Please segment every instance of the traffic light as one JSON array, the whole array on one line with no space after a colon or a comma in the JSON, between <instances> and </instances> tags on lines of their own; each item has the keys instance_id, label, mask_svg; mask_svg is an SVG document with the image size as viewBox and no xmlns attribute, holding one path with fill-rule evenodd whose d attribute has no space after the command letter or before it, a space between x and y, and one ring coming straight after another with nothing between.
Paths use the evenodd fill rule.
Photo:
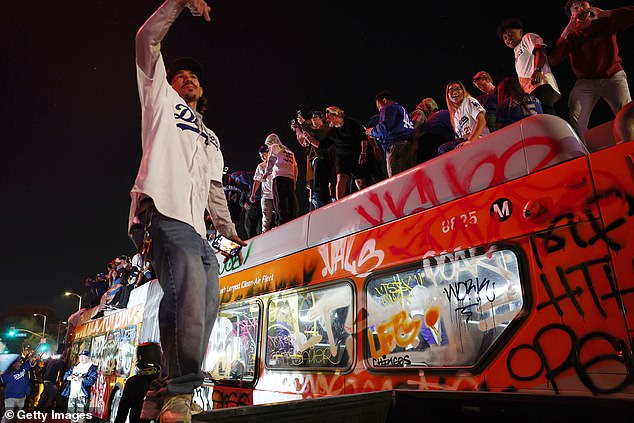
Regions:
<instances>
[{"instance_id":1,"label":"traffic light","mask_svg":"<svg viewBox=\"0 0 634 423\"><path fill-rule=\"evenodd\" d=\"M16 336L16 332L14 328L11 328L7 333L7 337L10 338L14 338Z\"/></svg>"}]
</instances>

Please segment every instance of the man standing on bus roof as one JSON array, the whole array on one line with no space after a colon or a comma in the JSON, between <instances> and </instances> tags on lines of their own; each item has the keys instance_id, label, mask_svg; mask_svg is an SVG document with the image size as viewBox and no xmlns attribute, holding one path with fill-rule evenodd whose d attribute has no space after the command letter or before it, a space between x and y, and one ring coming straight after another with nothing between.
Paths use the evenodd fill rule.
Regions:
<instances>
[{"instance_id":1,"label":"man standing on bus roof","mask_svg":"<svg viewBox=\"0 0 634 423\"><path fill-rule=\"evenodd\" d=\"M129 231L136 245L150 244L149 256L164 293L159 310L159 326L165 372L161 378L162 388L147 393L141 418L152 419L159 417L161 422L191 422L191 403L194 390L203 384L202 362L219 306L218 263L207 241L204 214L207 208L216 231L242 245L247 245L238 236L228 210L222 183L224 162L217 136L203 124L201 109L203 105L202 66L195 59L179 58L166 70L159 46L166 33L186 6L194 16L202 16L209 22L210 8L204 0L166 0L138 31L136 38L136 60L137 80L142 112L142 139L143 153L139 171L131 192Z\"/></svg>"}]
</instances>

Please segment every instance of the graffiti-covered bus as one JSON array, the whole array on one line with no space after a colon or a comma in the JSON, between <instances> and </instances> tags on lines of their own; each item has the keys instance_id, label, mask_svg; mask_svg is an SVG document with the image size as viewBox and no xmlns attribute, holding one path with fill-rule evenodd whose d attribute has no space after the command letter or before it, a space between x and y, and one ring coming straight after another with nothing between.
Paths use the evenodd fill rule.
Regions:
<instances>
[{"instance_id":1,"label":"graffiti-covered bus","mask_svg":"<svg viewBox=\"0 0 634 423\"><path fill-rule=\"evenodd\" d=\"M587 133L585 145L563 119L539 114L502 129L462 149L447 153L314 211L249 240L241 260L220 261L221 306L203 367L212 379L210 408L225 408L395 389L502 393L509 392L571 398L604 397L634 400L632 348L634 297L634 143L614 139L611 122Z\"/></svg>"},{"instance_id":2,"label":"graffiti-covered bus","mask_svg":"<svg viewBox=\"0 0 634 423\"><path fill-rule=\"evenodd\" d=\"M91 389L89 411L95 417L106 420L114 421L126 379L134 373L136 345L145 342L159 342L159 335L157 315L162 291L156 279L132 290L126 308L103 311L102 305L76 313L69 321L72 325L67 336L70 344L69 365L77 364L80 351L87 350L91 351L91 360L98 368L98 379Z\"/></svg>"}]
</instances>

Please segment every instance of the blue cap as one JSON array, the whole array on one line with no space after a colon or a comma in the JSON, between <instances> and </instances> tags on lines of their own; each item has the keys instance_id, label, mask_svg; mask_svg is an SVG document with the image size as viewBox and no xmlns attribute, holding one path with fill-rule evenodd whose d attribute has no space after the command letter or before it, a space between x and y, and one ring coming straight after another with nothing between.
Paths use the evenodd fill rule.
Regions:
<instances>
[{"instance_id":1,"label":"blue cap","mask_svg":"<svg viewBox=\"0 0 634 423\"><path fill-rule=\"evenodd\" d=\"M83 355L90 357L90 355L91 355L89 350L84 350L79 354L80 356Z\"/></svg>"}]
</instances>

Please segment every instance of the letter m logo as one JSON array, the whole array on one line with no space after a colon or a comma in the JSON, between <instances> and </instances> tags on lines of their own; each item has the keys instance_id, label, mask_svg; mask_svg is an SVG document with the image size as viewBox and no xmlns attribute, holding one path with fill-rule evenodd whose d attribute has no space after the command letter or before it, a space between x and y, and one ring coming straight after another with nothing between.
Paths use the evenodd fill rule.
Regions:
<instances>
[{"instance_id":1,"label":"letter m logo","mask_svg":"<svg viewBox=\"0 0 634 423\"><path fill-rule=\"evenodd\" d=\"M493 203L490 208L490 212L491 218L498 221L503 222L511 217L513 210L512 202L508 199L504 198L500 198Z\"/></svg>"}]
</instances>

